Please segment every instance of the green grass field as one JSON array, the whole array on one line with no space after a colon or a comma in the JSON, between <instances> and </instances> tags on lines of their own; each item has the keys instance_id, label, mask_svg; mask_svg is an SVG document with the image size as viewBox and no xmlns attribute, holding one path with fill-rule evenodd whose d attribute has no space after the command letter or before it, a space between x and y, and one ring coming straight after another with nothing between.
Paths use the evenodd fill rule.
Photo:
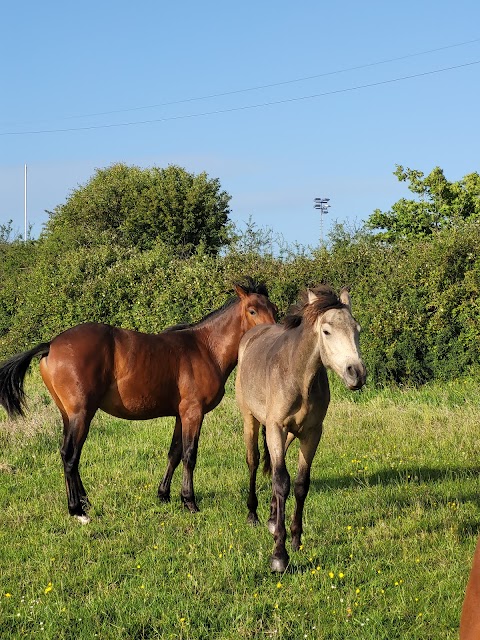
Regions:
<instances>
[{"instance_id":1,"label":"green grass field","mask_svg":"<svg viewBox=\"0 0 480 640\"><path fill-rule=\"evenodd\" d=\"M272 575L268 568L273 539L264 525L253 529L246 523L248 478L240 421L230 381L228 395L204 423L195 478L200 513L193 515L181 508L179 496L181 474L177 470L172 487L172 503L158 504L155 491L164 470L174 419L139 422L125 422L100 414L96 417L82 455L82 477L92 503L92 522L84 527L68 516L59 447L61 434L60 417L36 377L26 379L31 406L26 420L8 421L2 409L0 423L0 639L31 637L58 639L134 639L149 638L218 639L277 638L288 639L445 639L458 637L459 614L480 522L479 460L480 398L476 381L457 382L414 390L349 393L336 384L323 438L312 469L312 484L306 504L303 549L291 555L291 564L285 575ZM270 495L269 478L259 477L259 516L266 522ZM292 446L288 458L290 474L295 474L296 448ZM291 497L286 505L289 519L294 505Z\"/></svg>"}]
</instances>

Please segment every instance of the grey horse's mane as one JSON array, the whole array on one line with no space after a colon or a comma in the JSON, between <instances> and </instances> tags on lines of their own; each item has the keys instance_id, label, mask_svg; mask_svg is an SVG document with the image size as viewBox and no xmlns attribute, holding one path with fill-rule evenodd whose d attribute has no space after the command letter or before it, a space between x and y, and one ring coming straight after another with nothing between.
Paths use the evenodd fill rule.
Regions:
<instances>
[{"instance_id":1,"label":"grey horse's mane","mask_svg":"<svg viewBox=\"0 0 480 640\"><path fill-rule=\"evenodd\" d=\"M304 321L310 325L314 323L318 317L330 309L340 309L346 307L332 288L326 284L321 284L301 292L299 301L289 309L283 321L284 326L288 330L299 326ZM311 303L309 303L309 291L315 295L316 299Z\"/></svg>"}]
</instances>

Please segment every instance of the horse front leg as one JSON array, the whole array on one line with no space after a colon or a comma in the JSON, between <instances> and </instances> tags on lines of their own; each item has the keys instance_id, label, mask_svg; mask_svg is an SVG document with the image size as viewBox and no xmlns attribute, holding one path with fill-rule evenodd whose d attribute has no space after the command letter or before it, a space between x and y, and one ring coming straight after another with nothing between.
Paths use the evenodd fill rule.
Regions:
<instances>
[{"instance_id":1,"label":"horse front leg","mask_svg":"<svg viewBox=\"0 0 480 640\"><path fill-rule=\"evenodd\" d=\"M192 514L199 511L195 498L193 480L193 476L196 463L201 426L203 421L204 414L200 406L191 406L180 412L180 416L182 425L182 447L183 475L181 493L181 499L183 504Z\"/></svg>"},{"instance_id":2,"label":"horse front leg","mask_svg":"<svg viewBox=\"0 0 480 640\"><path fill-rule=\"evenodd\" d=\"M277 515L277 501L275 495L273 495L270 506L270 516L267 525L270 532L273 536L275 530ZM296 437L293 433L288 433L285 444L285 456L286 456L288 449L290 445Z\"/></svg>"},{"instance_id":3,"label":"horse front leg","mask_svg":"<svg viewBox=\"0 0 480 640\"><path fill-rule=\"evenodd\" d=\"M290 489L290 477L287 470L285 462L285 445L286 435L283 430L275 425L271 426L267 425L266 430L267 443L271 458L272 464L272 496L271 515L269 523L269 530L273 533L274 541L274 548L270 563L272 572L284 572L288 566L289 558L286 549L285 505Z\"/></svg>"},{"instance_id":4,"label":"horse front leg","mask_svg":"<svg viewBox=\"0 0 480 640\"><path fill-rule=\"evenodd\" d=\"M301 538L303 531L303 512L305 500L309 490L311 465L319 443L322 433L322 426L318 431L308 432L307 436L301 439L300 444L299 458L297 475L294 483L295 509L291 525L292 543L292 547L295 551L299 550L301 543Z\"/></svg>"},{"instance_id":5,"label":"horse front leg","mask_svg":"<svg viewBox=\"0 0 480 640\"><path fill-rule=\"evenodd\" d=\"M158 490L158 498L164 502L170 502L170 491L172 478L175 470L178 466L181 460L183 447L182 440L182 424L180 418L177 417L168 456L168 462L166 470L162 480L159 485Z\"/></svg>"}]
</instances>

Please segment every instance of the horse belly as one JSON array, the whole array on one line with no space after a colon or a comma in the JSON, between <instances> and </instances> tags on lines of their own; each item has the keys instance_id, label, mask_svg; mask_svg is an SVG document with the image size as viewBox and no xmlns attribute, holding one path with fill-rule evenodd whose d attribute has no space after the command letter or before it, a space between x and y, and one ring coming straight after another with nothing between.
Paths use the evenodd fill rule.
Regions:
<instances>
[{"instance_id":1,"label":"horse belly","mask_svg":"<svg viewBox=\"0 0 480 640\"><path fill-rule=\"evenodd\" d=\"M104 397L100 406L101 410L116 417L127 419L137 419L141 420L174 415L178 414L178 404L175 391L168 385L159 386L148 384L138 385L134 380L128 379L112 385Z\"/></svg>"}]
</instances>

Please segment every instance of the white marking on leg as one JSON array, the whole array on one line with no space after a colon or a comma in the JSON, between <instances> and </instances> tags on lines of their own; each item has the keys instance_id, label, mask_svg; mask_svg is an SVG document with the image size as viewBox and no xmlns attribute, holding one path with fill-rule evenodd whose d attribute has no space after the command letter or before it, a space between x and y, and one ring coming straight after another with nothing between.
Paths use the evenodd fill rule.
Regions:
<instances>
[{"instance_id":1,"label":"white marking on leg","mask_svg":"<svg viewBox=\"0 0 480 640\"><path fill-rule=\"evenodd\" d=\"M91 520L90 519L87 515L78 515L76 516L75 516L82 525L88 524Z\"/></svg>"}]
</instances>

